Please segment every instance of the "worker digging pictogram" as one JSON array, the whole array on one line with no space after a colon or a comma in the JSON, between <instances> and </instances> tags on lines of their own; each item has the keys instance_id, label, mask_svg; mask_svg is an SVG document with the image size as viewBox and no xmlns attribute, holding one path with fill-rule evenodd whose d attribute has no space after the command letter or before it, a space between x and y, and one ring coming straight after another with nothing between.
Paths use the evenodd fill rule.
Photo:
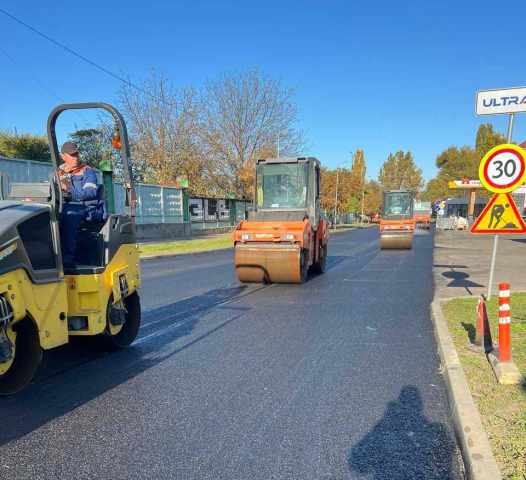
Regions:
<instances>
[{"instance_id":1,"label":"worker digging pictogram","mask_svg":"<svg viewBox=\"0 0 526 480\"><path fill-rule=\"evenodd\" d=\"M490 220L488 227L491 229L493 224L493 220L495 220L495 224L494 224L493 228L497 228L503 220L503 216L505 212L505 209L509 208L511 204L507 203L504 205L500 204L496 204L492 206ZM512 222L508 222L503 228L519 228L516 224Z\"/></svg>"},{"instance_id":2,"label":"worker digging pictogram","mask_svg":"<svg viewBox=\"0 0 526 480\"><path fill-rule=\"evenodd\" d=\"M500 194L494 196L483 211L471 229L471 233L486 233L490 234L501 233L526 233L526 226L520 215L518 210L510 193Z\"/></svg>"}]
</instances>

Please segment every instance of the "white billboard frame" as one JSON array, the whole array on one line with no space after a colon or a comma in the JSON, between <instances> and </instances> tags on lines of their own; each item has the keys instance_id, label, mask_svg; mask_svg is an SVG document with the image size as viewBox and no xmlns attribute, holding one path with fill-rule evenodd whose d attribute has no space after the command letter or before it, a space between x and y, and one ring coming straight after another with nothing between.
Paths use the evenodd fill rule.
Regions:
<instances>
[{"instance_id":1,"label":"white billboard frame","mask_svg":"<svg viewBox=\"0 0 526 480\"><path fill-rule=\"evenodd\" d=\"M519 113L526 113L526 86L524 87L513 87L498 89L479 90L476 95L475 110L475 116L502 115L507 115ZM490 106L486 105L486 100L490 100Z\"/></svg>"}]
</instances>

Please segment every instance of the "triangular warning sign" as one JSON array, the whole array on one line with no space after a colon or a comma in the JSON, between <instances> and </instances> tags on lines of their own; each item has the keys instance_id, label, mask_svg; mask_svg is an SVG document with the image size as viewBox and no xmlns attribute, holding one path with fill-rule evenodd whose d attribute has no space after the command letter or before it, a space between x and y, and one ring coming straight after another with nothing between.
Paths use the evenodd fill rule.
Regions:
<instances>
[{"instance_id":1,"label":"triangular warning sign","mask_svg":"<svg viewBox=\"0 0 526 480\"><path fill-rule=\"evenodd\" d=\"M512 197L511 193L498 193L495 194L471 228L470 232L476 234L515 234L526 233L526 225L522 219L515 203Z\"/></svg>"}]
</instances>

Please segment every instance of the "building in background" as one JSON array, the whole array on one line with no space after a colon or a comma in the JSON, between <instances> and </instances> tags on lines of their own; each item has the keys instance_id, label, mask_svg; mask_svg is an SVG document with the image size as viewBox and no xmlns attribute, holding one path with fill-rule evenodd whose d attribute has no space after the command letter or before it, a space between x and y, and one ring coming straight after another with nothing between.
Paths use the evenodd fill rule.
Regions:
<instances>
[{"instance_id":1,"label":"building in background","mask_svg":"<svg viewBox=\"0 0 526 480\"><path fill-rule=\"evenodd\" d=\"M444 217L457 216L468 218L470 198L451 198L447 200L446 205ZM475 199L474 212L474 216L478 217L490 199L482 197L478 197Z\"/></svg>"}]
</instances>

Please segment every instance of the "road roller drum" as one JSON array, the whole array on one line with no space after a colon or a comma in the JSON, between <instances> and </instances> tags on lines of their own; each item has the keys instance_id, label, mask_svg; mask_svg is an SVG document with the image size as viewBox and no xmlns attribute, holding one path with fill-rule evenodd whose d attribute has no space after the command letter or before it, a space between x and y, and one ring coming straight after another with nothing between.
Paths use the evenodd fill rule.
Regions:
<instances>
[{"instance_id":1,"label":"road roller drum","mask_svg":"<svg viewBox=\"0 0 526 480\"><path fill-rule=\"evenodd\" d=\"M307 262L306 255L302 250L299 245L245 245L241 244L236 246L235 251L235 259L236 273L240 281L246 283L282 283L301 284L305 282L307 271Z\"/></svg>"},{"instance_id":2,"label":"road roller drum","mask_svg":"<svg viewBox=\"0 0 526 480\"><path fill-rule=\"evenodd\" d=\"M413 232L399 232L392 231L390 232L382 232L380 238L380 245L382 250L389 249L412 249Z\"/></svg>"}]
</instances>

